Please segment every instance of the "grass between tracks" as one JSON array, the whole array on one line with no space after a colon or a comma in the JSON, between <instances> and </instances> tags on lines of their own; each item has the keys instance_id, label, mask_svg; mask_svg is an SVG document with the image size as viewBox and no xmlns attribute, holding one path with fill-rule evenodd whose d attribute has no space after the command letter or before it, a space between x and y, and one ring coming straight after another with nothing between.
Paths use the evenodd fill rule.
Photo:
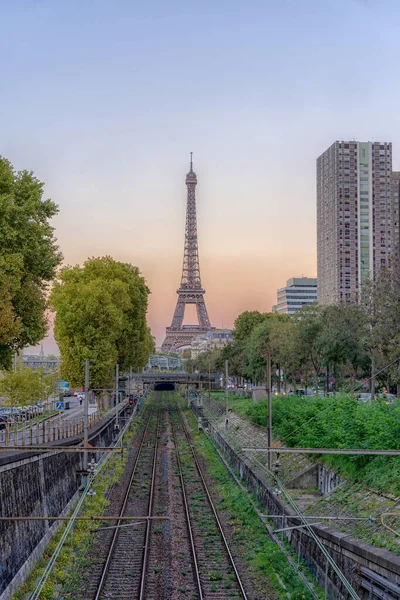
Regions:
<instances>
[{"instance_id":1,"label":"grass between tracks","mask_svg":"<svg viewBox=\"0 0 400 600\"><path fill-rule=\"evenodd\" d=\"M81 580L82 570L90 565L89 552L93 547L96 539L94 530L107 522L97 521L76 521L59 554L55 564L40 595L40 600L53 600L60 598L77 600L84 597L77 595L76 591ZM109 459L104 469L94 480L92 485L95 495L86 497L79 516L102 516L110 502L106 496L108 490L119 481L123 473L127 459L127 454L126 450L122 456L118 455ZM67 524L66 522L59 528L46 548L42 557L37 563L25 582L12 596L10 600L26 600L30 597L58 544ZM124 447L129 443L135 433L142 423L142 416L137 416L124 435ZM69 514L72 514L74 507Z\"/></svg>"},{"instance_id":2,"label":"grass between tracks","mask_svg":"<svg viewBox=\"0 0 400 600\"><path fill-rule=\"evenodd\" d=\"M271 596L279 597L294 600L310 600L312 596L294 569L288 562L285 555L270 538L245 493L235 484L226 468L216 453L213 445L206 435L197 431L197 423L193 414L185 408L185 414L192 429L192 436L194 445L197 451L204 459L209 475L212 479L219 498L217 508L230 516L229 524L233 527L235 544L245 565L255 577L256 581L263 582L268 589L264 591ZM316 586L305 566L301 565L305 573Z\"/></svg>"}]
</instances>

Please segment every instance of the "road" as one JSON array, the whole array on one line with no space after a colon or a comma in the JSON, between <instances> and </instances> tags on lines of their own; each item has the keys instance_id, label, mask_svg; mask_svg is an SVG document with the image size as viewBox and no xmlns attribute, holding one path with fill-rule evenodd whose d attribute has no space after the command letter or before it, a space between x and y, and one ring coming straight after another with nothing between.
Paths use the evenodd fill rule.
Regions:
<instances>
[{"instance_id":1,"label":"road","mask_svg":"<svg viewBox=\"0 0 400 600\"><path fill-rule=\"evenodd\" d=\"M63 411L47 419L47 423L56 422L68 422L83 417L84 405L80 405L79 398L70 397L72 398L65 398L64 401L69 401L71 408L68 410ZM14 432L11 428L10 435L9 444L16 445L22 445L23 443L24 432L19 429L17 436L17 440L14 440ZM31 441L31 436L29 428L29 420L27 423L27 428L25 431L25 445L30 445ZM0 430L0 446L5 446L5 430ZM35 423L32 427L32 443L36 444L36 432L37 426ZM39 443L43 443L42 434L42 425L40 422L38 433L39 439ZM97 411L97 405L89 405L89 415Z\"/></svg>"}]
</instances>

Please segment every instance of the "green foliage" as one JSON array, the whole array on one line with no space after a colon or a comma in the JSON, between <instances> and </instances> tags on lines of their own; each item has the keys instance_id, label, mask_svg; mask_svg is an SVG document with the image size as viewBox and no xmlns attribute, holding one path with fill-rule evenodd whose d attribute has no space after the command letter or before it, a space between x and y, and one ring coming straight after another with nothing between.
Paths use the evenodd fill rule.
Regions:
<instances>
[{"instance_id":1,"label":"green foliage","mask_svg":"<svg viewBox=\"0 0 400 600\"><path fill-rule=\"evenodd\" d=\"M287 396L272 398L273 429L275 436L280 436L287 446L320 448L400 449L400 400L391 405L380 400L370 403L363 403L356 400L351 396L339 395L332 398ZM400 457L348 455L323 455L324 462L346 477L351 478L379 491L391 492L398 497L400 493ZM245 412L250 421L266 427L266 401L262 400L255 404L249 404Z\"/></svg>"},{"instance_id":2,"label":"green foliage","mask_svg":"<svg viewBox=\"0 0 400 600\"><path fill-rule=\"evenodd\" d=\"M56 204L48 199L43 199L43 184L29 171L16 172L10 162L0 156L0 366L10 367L13 351L35 344L43 338L47 329L47 323L45 317L47 283L53 279L57 266L61 263L62 256L56 244L53 232L54 228L50 226L49 221L58 211Z\"/></svg>"},{"instance_id":3,"label":"green foliage","mask_svg":"<svg viewBox=\"0 0 400 600\"><path fill-rule=\"evenodd\" d=\"M18 365L16 371L4 371L3 376L0 380L0 394L6 398L5 405L17 407L18 406L31 405L44 400L55 391L57 378L55 374L50 374L44 375L41 368L37 371Z\"/></svg>"},{"instance_id":4,"label":"green foliage","mask_svg":"<svg viewBox=\"0 0 400 600\"><path fill-rule=\"evenodd\" d=\"M236 340L240 340L244 341L248 339L255 327L259 325L264 321L266 313L261 313L258 311L245 311L238 316L235 321L234 326L234 336Z\"/></svg>"},{"instance_id":5,"label":"green foliage","mask_svg":"<svg viewBox=\"0 0 400 600\"><path fill-rule=\"evenodd\" d=\"M208 350L199 354L197 358L187 358L184 363L185 371L192 374L196 370L202 373L217 373L220 369L220 364L221 348L212 348Z\"/></svg>"},{"instance_id":6,"label":"green foliage","mask_svg":"<svg viewBox=\"0 0 400 600\"><path fill-rule=\"evenodd\" d=\"M191 412L186 411L187 420L192 424L193 440L196 449L203 457L207 466L208 473L213 481L213 487L219 492L220 500L218 508L225 511L230 517L229 522L234 531L235 546L244 564L255 573L264 589L269 595L294 600L302 599L307 600L312 597L293 568L287 561L285 556L275 543L271 541L263 525L245 493L233 482L228 471L217 455L211 442L204 434L197 432L195 418ZM214 581L219 579L218 572L210 572L209 579ZM229 581L224 585L229 590Z\"/></svg>"},{"instance_id":7,"label":"green foliage","mask_svg":"<svg viewBox=\"0 0 400 600\"><path fill-rule=\"evenodd\" d=\"M365 377L371 371L371 355L391 357L395 355L400 339L400 306L397 312L399 320L394 322L387 302L381 304L386 307L383 311L373 310L380 314L379 323L373 333L370 314L372 304L379 302L371 293L368 297L369 309L362 305L344 305L321 307L316 303L304 307L293 317L272 313L244 312L236 319L233 334L233 342L222 350L217 366L222 370L224 361L228 360L230 374L264 383L266 376L266 355L268 350L271 354L272 362L272 381L279 385L275 371L283 372L283 385L290 381L293 388L301 380L302 386L319 385L321 376L325 380L334 375L334 390L346 384L349 389L354 387L359 376ZM400 370L390 374L393 381L400 381ZM385 320L385 314L390 324L389 330L383 327ZM388 284L383 287L388 295ZM391 271L392 283L396 278ZM393 299L393 306L399 304Z\"/></svg>"},{"instance_id":8,"label":"green foliage","mask_svg":"<svg viewBox=\"0 0 400 600\"><path fill-rule=\"evenodd\" d=\"M52 308L56 311L55 334L60 350L62 362L61 374L74 385L82 385L84 380L84 366L86 358L91 360L91 384L95 387L109 386L113 379L115 364L119 363L121 370L128 370L131 364L135 370L143 367L154 347L154 341L146 322L146 318L149 290L138 269L132 265L115 261L110 257L88 259L83 266L66 267L61 270L58 281L53 288L50 300Z\"/></svg>"}]
</instances>

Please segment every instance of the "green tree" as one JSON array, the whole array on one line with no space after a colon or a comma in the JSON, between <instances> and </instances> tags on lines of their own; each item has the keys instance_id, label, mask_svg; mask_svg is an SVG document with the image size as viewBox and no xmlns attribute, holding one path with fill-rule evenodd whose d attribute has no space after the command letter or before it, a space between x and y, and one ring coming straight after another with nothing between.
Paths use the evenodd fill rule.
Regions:
<instances>
[{"instance_id":1,"label":"green tree","mask_svg":"<svg viewBox=\"0 0 400 600\"><path fill-rule=\"evenodd\" d=\"M279 369L283 371L284 382L285 390L288 378L292 383L296 388L296 381L301 375L303 360L302 353L302 349L295 323L291 318L287 317L286 319L281 318L274 321L270 334L270 342L273 359ZM278 380L278 389L280 389L280 383Z\"/></svg>"},{"instance_id":2,"label":"green tree","mask_svg":"<svg viewBox=\"0 0 400 600\"><path fill-rule=\"evenodd\" d=\"M222 348L211 348L206 351L200 353L196 358L192 358L185 360L184 364L186 372L191 373L197 370L202 373L215 373L223 370L220 364L220 359Z\"/></svg>"},{"instance_id":3,"label":"green tree","mask_svg":"<svg viewBox=\"0 0 400 600\"><path fill-rule=\"evenodd\" d=\"M290 321L289 315L281 315L274 313L264 313L263 319L252 331L246 344L247 364L247 374L259 381L263 381L266 376L266 358L268 350L271 354L271 362L279 367L279 360L278 341L283 332L279 329L282 324Z\"/></svg>"},{"instance_id":4,"label":"green tree","mask_svg":"<svg viewBox=\"0 0 400 600\"><path fill-rule=\"evenodd\" d=\"M294 316L299 342L302 348L302 359L304 370L306 377L310 367L314 373L315 385L318 386L318 378L321 372L323 361L323 353L320 342L320 338L323 326L323 312L321 308L316 302L311 305L305 306Z\"/></svg>"},{"instance_id":5,"label":"green tree","mask_svg":"<svg viewBox=\"0 0 400 600\"><path fill-rule=\"evenodd\" d=\"M270 313L261 313L258 311L245 311L238 316L234 323L233 337L234 335L235 340L247 341L247 340L256 326L260 325L265 319L265 315Z\"/></svg>"},{"instance_id":6,"label":"green tree","mask_svg":"<svg viewBox=\"0 0 400 600\"><path fill-rule=\"evenodd\" d=\"M261 313L258 311L245 311L236 318L233 331L233 341L223 348L216 365L219 371L224 371L224 364L227 359L229 363L229 375L252 378L256 375L250 368L248 356L247 345L252 332L257 326L261 324L269 313Z\"/></svg>"},{"instance_id":7,"label":"green tree","mask_svg":"<svg viewBox=\"0 0 400 600\"><path fill-rule=\"evenodd\" d=\"M37 372L19 365L15 371L4 371L3 376L0 380L0 395L4 396L6 400L5 402L7 406L20 406L31 405L44 400L53 392L55 383L55 376L51 374L45 376L40 368Z\"/></svg>"},{"instance_id":8,"label":"green tree","mask_svg":"<svg viewBox=\"0 0 400 600\"><path fill-rule=\"evenodd\" d=\"M47 329L47 324L45 316L47 283L54 278L56 270L62 259L54 237L54 228L50 226L49 221L58 211L56 204L48 199L43 199L43 184L31 172L25 171L16 172L10 162L0 156L0 366L10 367L13 352L29 345L34 345L44 337Z\"/></svg>"},{"instance_id":9,"label":"green tree","mask_svg":"<svg viewBox=\"0 0 400 600\"><path fill-rule=\"evenodd\" d=\"M83 266L67 267L63 268L52 291L50 303L56 313L55 326L55 336L59 346L62 360L61 375L73 385L82 385L84 380L84 366L86 358L91 361L91 386L96 387L109 387L113 380L115 364L119 364L121 370L128 370L131 364L135 370L141 369L146 363L150 353L154 351L154 341L146 322L146 318L149 290L138 269L130 264L118 262L108 256L101 258L92 258L86 261Z\"/></svg>"},{"instance_id":10,"label":"green tree","mask_svg":"<svg viewBox=\"0 0 400 600\"><path fill-rule=\"evenodd\" d=\"M381 268L373 280L368 281L363 285L361 302L367 319L367 332L365 338L365 347L370 357L371 363L371 393L375 394L376 374L379 366L386 365L398 357L398 343L400 339L400 266L395 262L390 268ZM395 370L389 370L385 373L395 375ZM396 382L400 381L397 375Z\"/></svg>"},{"instance_id":11,"label":"green tree","mask_svg":"<svg viewBox=\"0 0 400 600\"><path fill-rule=\"evenodd\" d=\"M335 306L327 306L322 309L322 327L319 334L318 344L323 356L323 361L327 368L333 369L333 373L336 381L338 380L339 371L339 367L349 365L352 379L352 388L355 383L359 369L367 366L368 362L368 358L365 351L365 338L368 332L365 312L360 305L350 305L342 304Z\"/></svg>"}]
</instances>

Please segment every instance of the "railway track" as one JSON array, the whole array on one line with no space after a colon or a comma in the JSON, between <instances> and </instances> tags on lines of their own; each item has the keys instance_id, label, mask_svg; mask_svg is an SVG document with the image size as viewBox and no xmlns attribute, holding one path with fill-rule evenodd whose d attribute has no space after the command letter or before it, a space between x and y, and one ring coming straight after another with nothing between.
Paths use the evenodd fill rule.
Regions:
<instances>
[{"instance_id":1,"label":"railway track","mask_svg":"<svg viewBox=\"0 0 400 600\"><path fill-rule=\"evenodd\" d=\"M95 577L91 577L92 585L89 584L85 597L97 600L106 600L114 598L125 600L136 598L144 598L145 577L148 554L146 550L149 546L150 530L152 525L150 521L139 521L132 525L125 525L119 518L108 541L106 556L101 568L101 573ZM151 516L153 505L158 446L158 439L161 416L160 412L153 412L148 415L137 452L134 459L130 476L119 513L119 517L126 516Z\"/></svg>"},{"instance_id":2,"label":"railway track","mask_svg":"<svg viewBox=\"0 0 400 600\"><path fill-rule=\"evenodd\" d=\"M213 501L200 463L191 441L189 433L180 409L176 407L170 414L171 428L175 446L177 463L187 526L187 533L190 545L194 578L199 600L207 600L211 597L215 600L249 600L247 595L222 525Z\"/></svg>"},{"instance_id":3,"label":"railway track","mask_svg":"<svg viewBox=\"0 0 400 600\"><path fill-rule=\"evenodd\" d=\"M176 405L169 405L169 397L164 395L159 403L146 418L140 440L136 444L136 452L130 454L131 469L128 482L120 499L115 528L98 533L97 557L86 579L86 587L78 597L87 600L170 600L250 600L247 596L221 523L214 504L182 414ZM171 521L138 521L133 526L125 525L120 516L158 516L168 516ZM110 507L114 515L117 511L115 502Z\"/></svg>"}]
</instances>

